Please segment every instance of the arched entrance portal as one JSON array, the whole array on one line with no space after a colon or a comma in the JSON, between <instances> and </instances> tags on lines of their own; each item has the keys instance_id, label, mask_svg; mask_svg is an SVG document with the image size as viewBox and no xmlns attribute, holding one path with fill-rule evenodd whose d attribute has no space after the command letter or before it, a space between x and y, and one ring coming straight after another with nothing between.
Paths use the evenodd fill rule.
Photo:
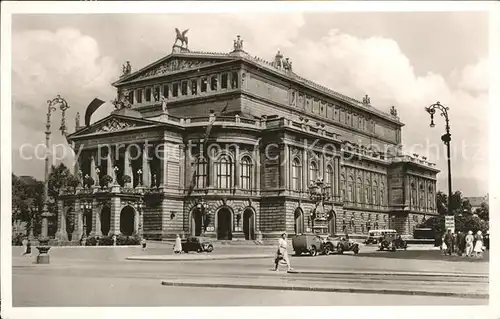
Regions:
<instances>
[{"instance_id":1,"label":"arched entrance portal","mask_svg":"<svg viewBox=\"0 0 500 319\"><path fill-rule=\"evenodd\" d=\"M225 207L219 210L217 214L217 239L222 240L231 240L232 238L232 214L229 208Z\"/></svg>"},{"instance_id":2,"label":"arched entrance portal","mask_svg":"<svg viewBox=\"0 0 500 319\"><path fill-rule=\"evenodd\" d=\"M201 211L197 208L196 208L192 211L191 220L191 234L194 236L200 236L202 233L202 227L203 229L202 220L202 215Z\"/></svg>"},{"instance_id":3,"label":"arched entrance portal","mask_svg":"<svg viewBox=\"0 0 500 319\"><path fill-rule=\"evenodd\" d=\"M255 240L255 215L252 209L249 208L244 211L243 216L243 229L244 235L246 240Z\"/></svg>"},{"instance_id":4,"label":"arched entrance portal","mask_svg":"<svg viewBox=\"0 0 500 319\"><path fill-rule=\"evenodd\" d=\"M133 234L134 233L135 219L135 210L130 206L126 206L121 210L120 217L120 232L124 235L129 236Z\"/></svg>"},{"instance_id":5,"label":"arched entrance portal","mask_svg":"<svg viewBox=\"0 0 500 319\"><path fill-rule=\"evenodd\" d=\"M295 234L299 234L304 232L304 221L302 209L298 208L295 210L294 217L294 226Z\"/></svg>"},{"instance_id":6,"label":"arched entrance portal","mask_svg":"<svg viewBox=\"0 0 500 319\"><path fill-rule=\"evenodd\" d=\"M106 236L109 234L110 228L110 219L111 211L109 206L104 206L101 211L100 217L101 225L101 231L104 236Z\"/></svg>"},{"instance_id":7,"label":"arched entrance portal","mask_svg":"<svg viewBox=\"0 0 500 319\"><path fill-rule=\"evenodd\" d=\"M74 212L72 208L69 208L66 213L65 217L66 227L66 231L69 242L70 241L72 240L72 234L75 229L75 221Z\"/></svg>"},{"instance_id":8,"label":"arched entrance portal","mask_svg":"<svg viewBox=\"0 0 500 319\"><path fill-rule=\"evenodd\" d=\"M336 216L334 211L332 209L328 215L328 231L331 236L335 236L336 230Z\"/></svg>"}]
</instances>

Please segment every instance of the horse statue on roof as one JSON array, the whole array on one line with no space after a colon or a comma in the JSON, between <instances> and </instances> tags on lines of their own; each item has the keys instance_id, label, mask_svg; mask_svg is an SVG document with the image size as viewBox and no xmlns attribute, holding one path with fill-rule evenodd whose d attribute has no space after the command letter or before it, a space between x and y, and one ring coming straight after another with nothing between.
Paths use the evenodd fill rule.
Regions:
<instances>
[{"instance_id":1,"label":"horse statue on roof","mask_svg":"<svg viewBox=\"0 0 500 319\"><path fill-rule=\"evenodd\" d=\"M186 35L189 29L184 30L181 34L180 30L177 28L175 28L176 32L176 39L174 43L174 47L177 43L177 41L181 41L181 43L180 47L182 48L185 43L185 45L186 50L188 47L188 38Z\"/></svg>"}]
</instances>

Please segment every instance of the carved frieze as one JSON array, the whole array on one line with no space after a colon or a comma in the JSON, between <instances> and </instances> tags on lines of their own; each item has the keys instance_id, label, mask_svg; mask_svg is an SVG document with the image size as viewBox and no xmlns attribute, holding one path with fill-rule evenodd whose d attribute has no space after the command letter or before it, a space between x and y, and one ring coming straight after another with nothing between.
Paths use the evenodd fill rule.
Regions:
<instances>
[{"instance_id":1,"label":"carved frieze","mask_svg":"<svg viewBox=\"0 0 500 319\"><path fill-rule=\"evenodd\" d=\"M140 75L138 79L151 77L153 76L157 76L169 73L187 69L192 69L201 67L216 63L221 61L214 60L210 60L178 59L172 59L167 61L166 61L154 68Z\"/></svg>"},{"instance_id":2,"label":"carved frieze","mask_svg":"<svg viewBox=\"0 0 500 319\"><path fill-rule=\"evenodd\" d=\"M99 127L94 130L94 132L108 132L119 131L128 128L135 127L136 125L135 123L127 122L119 120L115 118L113 118L108 121L104 123Z\"/></svg>"}]
</instances>

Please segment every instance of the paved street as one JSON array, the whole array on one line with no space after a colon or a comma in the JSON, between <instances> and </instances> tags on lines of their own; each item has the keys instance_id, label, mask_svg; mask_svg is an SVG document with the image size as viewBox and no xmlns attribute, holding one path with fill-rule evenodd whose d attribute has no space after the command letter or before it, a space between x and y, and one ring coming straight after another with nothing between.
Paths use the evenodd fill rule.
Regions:
<instances>
[{"instance_id":1,"label":"paved street","mask_svg":"<svg viewBox=\"0 0 500 319\"><path fill-rule=\"evenodd\" d=\"M390 292L399 291L397 301L407 305L430 304L487 304L488 300L484 296L488 290L488 262L484 260L467 260L463 258L443 256L438 251L376 252L374 248L364 247L360 255L354 256L350 254L312 257L305 256L299 257L291 256L292 265L298 273L288 275L284 270L278 273L271 271L272 257L251 259L165 262L161 261L134 261L124 259L131 256L171 254L171 246L158 243L146 251L136 248L52 248L50 265L33 265L34 257L21 257L19 249L13 248L13 306L176 306L197 305L201 306L260 305L394 305L394 295ZM272 255L274 247L256 246L218 246L212 255ZM323 289L330 292L304 291L292 291L306 289ZM177 286L162 286L163 281ZM216 285L221 285L234 288L221 288ZM429 292L433 296L422 296ZM379 291L375 295L369 291ZM418 295L409 295L417 291Z\"/></svg>"}]
</instances>

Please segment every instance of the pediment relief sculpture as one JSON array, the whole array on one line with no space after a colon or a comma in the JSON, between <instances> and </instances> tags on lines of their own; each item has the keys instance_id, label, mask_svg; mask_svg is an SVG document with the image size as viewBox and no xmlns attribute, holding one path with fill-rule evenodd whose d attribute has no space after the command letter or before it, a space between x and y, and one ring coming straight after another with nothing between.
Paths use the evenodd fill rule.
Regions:
<instances>
[{"instance_id":1,"label":"pediment relief sculpture","mask_svg":"<svg viewBox=\"0 0 500 319\"><path fill-rule=\"evenodd\" d=\"M215 60L198 60L192 59L194 60L186 59L173 59L166 61L153 69L152 69L139 76L138 78L144 78L161 75L186 69L190 69L197 68L220 62Z\"/></svg>"},{"instance_id":2,"label":"pediment relief sculpture","mask_svg":"<svg viewBox=\"0 0 500 319\"><path fill-rule=\"evenodd\" d=\"M93 131L94 133L101 132L109 132L118 131L136 126L136 124L134 123L122 121L115 118L114 118L104 123Z\"/></svg>"}]
</instances>

